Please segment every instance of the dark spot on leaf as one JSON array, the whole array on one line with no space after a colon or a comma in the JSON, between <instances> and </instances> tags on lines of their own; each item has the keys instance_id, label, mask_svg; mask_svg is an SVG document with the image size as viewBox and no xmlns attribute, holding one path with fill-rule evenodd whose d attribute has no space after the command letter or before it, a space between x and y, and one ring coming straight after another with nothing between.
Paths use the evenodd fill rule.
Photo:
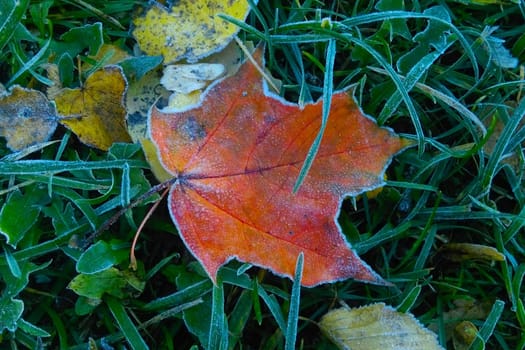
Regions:
<instances>
[{"instance_id":1,"label":"dark spot on leaf","mask_svg":"<svg viewBox=\"0 0 525 350\"><path fill-rule=\"evenodd\" d=\"M274 117L276 116L266 114L265 116L264 114L264 123L269 124L274 124L277 120L278 119Z\"/></svg>"},{"instance_id":2,"label":"dark spot on leaf","mask_svg":"<svg viewBox=\"0 0 525 350\"><path fill-rule=\"evenodd\" d=\"M143 117L139 112L134 112L136 113L130 114L128 115L127 119L129 124L133 125L136 124L140 123L142 121Z\"/></svg>"},{"instance_id":3,"label":"dark spot on leaf","mask_svg":"<svg viewBox=\"0 0 525 350\"><path fill-rule=\"evenodd\" d=\"M156 102L155 106L159 109L161 109L167 106L169 101L168 100L167 98L161 98Z\"/></svg>"},{"instance_id":4,"label":"dark spot on leaf","mask_svg":"<svg viewBox=\"0 0 525 350\"><path fill-rule=\"evenodd\" d=\"M176 7L180 5L180 0L168 0L167 3L169 9L173 8L171 7Z\"/></svg>"},{"instance_id":5,"label":"dark spot on leaf","mask_svg":"<svg viewBox=\"0 0 525 350\"><path fill-rule=\"evenodd\" d=\"M182 136L191 141L202 139L206 136L206 131L203 125L198 123L197 119L193 116L189 116L179 127L179 131L182 135Z\"/></svg>"},{"instance_id":6,"label":"dark spot on leaf","mask_svg":"<svg viewBox=\"0 0 525 350\"><path fill-rule=\"evenodd\" d=\"M22 118L28 118L32 117L33 113L32 114L32 109L28 107L24 107L20 109L18 115Z\"/></svg>"}]
</instances>

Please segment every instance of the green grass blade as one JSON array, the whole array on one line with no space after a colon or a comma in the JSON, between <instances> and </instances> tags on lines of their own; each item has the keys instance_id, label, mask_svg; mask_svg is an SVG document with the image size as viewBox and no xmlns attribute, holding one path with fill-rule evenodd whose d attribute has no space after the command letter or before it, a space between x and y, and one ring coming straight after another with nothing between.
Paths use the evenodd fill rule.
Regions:
<instances>
[{"instance_id":1,"label":"green grass blade","mask_svg":"<svg viewBox=\"0 0 525 350\"><path fill-rule=\"evenodd\" d=\"M279 303L274 294L271 295L265 290L264 285L258 284L257 287L257 292L259 296L264 302L270 311L281 331L285 334L286 328L286 323ZM224 267L221 270L222 277L224 282L233 285L241 287L245 289L253 290L254 284L246 275L238 276L235 270ZM286 296L281 294L282 299L288 297Z\"/></svg>"},{"instance_id":2,"label":"green grass blade","mask_svg":"<svg viewBox=\"0 0 525 350\"><path fill-rule=\"evenodd\" d=\"M128 163L125 163L122 169L121 192L121 203L122 207L124 207L128 206L131 201L130 190L131 186L130 175L130 168Z\"/></svg>"},{"instance_id":3,"label":"green grass blade","mask_svg":"<svg viewBox=\"0 0 525 350\"><path fill-rule=\"evenodd\" d=\"M470 349L472 350L485 349L485 344L492 334L494 330L496 325L499 320L504 309L505 303L500 300L496 300L493 305L491 310L485 322L479 331L478 336L472 344L471 343Z\"/></svg>"},{"instance_id":4,"label":"green grass blade","mask_svg":"<svg viewBox=\"0 0 525 350\"><path fill-rule=\"evenodd\" d=\"M198 298L211 292L212 284L210 280L206 279L195 283L170 295L153 300L144 306L142 310L148 311L152 311L166 309L178 305L185 303Z\"/></svg>"},{"instance_id":5,"label":"green grass blade","mask_svg":"<svg viewBox=\"0 0 525 350\"><path fill-rule=\"evenodd\" d=\"M120 301L112 296L108 296L105 300L107 305L119 327L132 349L139 350L145 350L149 349L146 343L140 334L137 328L127 314L124 307Z\"/></svg>"},{"instance_id":6,"label":"green grass blade","mask_svg":"<svg viewBox=\"0 0 525 350\"><path fill-rule=\"evenodd\" d=\"M425 139L423 129L416 110L406 88L401 79L390 64L385 60L379 52L362 40L355 38L351 36L347 36L348 40L354 43L362 48L366 51L380 63L386 71L396 86L409 112L417 137L419 152L420 155L424 150Z\"/></svg>"},{"instance_id":7,"label":"green grass blade","mask_svg":"<svg viewBox=\"0 0 525 350\"><path fill-rule=\"evenodd\" d=\"M127 162L130 168L149 168L149 164L143 161L135 160L118 159L120 160L100 161L65 161L43 160L24 160L13 162L0 161L0 175L40 174L51 174L70 171L81 170L110 169L122 169Z\"/></svg>"},{"instance_id":8,"label":"green grass blade","mask_svg":"<svg viewBox=\"0 0 525 350\"><path fill-rule=\"evenodd\" d=\"M236 303L234 308L229 316L228 320L230 337L228 349L233 350L236 348L237 342L241 341L243 331L249 319L251 312L253 304L252 297L252 292L248 290L244 290L240 295Z\"/></svg>"},{"instance_id":9,"label":"green grass blade","mask_svg":"<svg viewBox=\"0 0 525 350\"><path fill-rule=\"evenodd\" d=\"M410 312L411 309L415 304L422 290L422 286L420 285L416 285L409 291L405 297L401 302L396 308L396 310L403 313Z\"/></svg>"},{"instance_id":10,"label":"green grass blade","mask_svg":"<svg viewBox=\"0 0 525 350\"><path fill-rule=\"evenodd\" d=\"M224 289L221 277L217 277L217 285L214 286L212 292L212 298L211 321L207 349L214 350L224 350L228 349L229 334L227 320L224 309Z\"/></svg>"},{"instance_id":11,"label":"green grass blade","mask_svg":"<svg viewBox=\"0 0 525 350\"><path fill-rule=\"evenodd\" d=\"M438 50L428 54L421 59L407 74L404 83L407 91L411 91L415 85L431 67L434 63L454 42L449 42ZM383 109L377 119L380 125L384 124L389 117L393 114L401 102L401 96L400 92L396 90L387 101Z\"/></svg>"},{"instance_id":12,"label":"green grass blade","mask_svg":"<svg viewBox=\"0 0 525 350\"><path fill-rule=\"evenodd\" d=\"M286 333L285 342L285 350L294 350L297 336L298 323L300 300L301 284L302 274L303 272L304 254L301 252L298 257L296 265L296 270L293 283L289 309Z\"/></svg>"},{"instance_id":13,"label":"green grass blade","mask_svg":"<svg viewBox=\"0 0 525 350\"><path fill-rule=\"evenodd\" d=\"M18 24L22 19L29 5L30 0L16 0L18 1L3 0L0 6L0 15L6 14L5 17L3 15L0 19L3 23L0 23L0 52L10 39L14 32ZM10 4L13 7L9 8Z\"/></svg>"},{"instance_id":14,"label":"green grass blade","mask_svg":"<svg viewBox=\"0 0 525 350\"><path fill-rule=\"evenodd\" d=\"M21 273L20 267L17 261L13 255L10 250L13 249L8 246L4 244L3 245L3 250L7 263L8 266L11 273L14 277L19 278L22 276L22 271Z\"/></svg>"},{"instance_id":15,"label":"green grass blade","mask_svg":"<svg viewBox=\"0 0 525 350\"><path fill-rule=\"evenodd\" d=\"M64 323L64 322L61 318L59 313L58 313L52 308L45 304L44 309L51 320L53 325L53 330L58 336L60 347L60 349L69 349L67 328Z\"/></svg>"},{"instance_id":16,"label":"green grass blade","mask_svg":"<svg viewBox=\"0 0 525 350\"><path fill-rule=\"evenodd\" d=\"M356 26L374 22L395 19L406 19L410 18L413 19L418 18L436 21L449 27L452 32L456 35L471 63L475 78L479 79L479 68L475 53L474 53L469 42L458 28L449 22L439 17L421 13L402 11L384 11L386 12L373 13L356 16L346 19L339 23L348 26Z\"/></svg>"},{"instance_id":17,"label":"green grass blade","mask_svg":"<svg viewBox=\"0 0 525 350\"><path fill-rule=\"evenodd\" d=\"M17 55L16 56L22 65L22 67L14 74L6 85L9 86L15 82L21 75L27 71L31 70L34 65L45 55L49 46L51 42L51 38L49 38L41 48L38 53L36 53L28 62L23 62L22 58ZM46 78L43 79L50 85L53 83L50 80ZM12 51L16 53L16 50L12 50Z\"/></svg>"},{"instance_id":18,"label":"green grass blade","mask_svg":"<svg viewBox=\"0 0 525 350\"><path fill-rule=\"evenodd\" d=\"M327 124L330 111L332 95L333 95L333 72L336 53L336 41L332 39L328 41L328 44L326 52L326 64L324 77L323 92L322 120L320 129L308 152L293 189L293 193L296 193L303 182L312 165L320 146L323 135Z\"/></svg>"},{"instance_id":19,"label":"green grass blade","mask_svg":"<svg viewBox=\"0 0 525 350\"><path fill-rule=\"evenodd\" d=\"M480 183L483 188L480 189L482 193L487 193L489 190L494 177L499 169L500 164L506 152L517 146L509 143L518 129L520 123L525 116L525 99L522 99L520 103L510 118L508 118L507 122L497 141L493 151L488 160L486 167L482 173L482 177Z\"/></svg>"}]
</instances>

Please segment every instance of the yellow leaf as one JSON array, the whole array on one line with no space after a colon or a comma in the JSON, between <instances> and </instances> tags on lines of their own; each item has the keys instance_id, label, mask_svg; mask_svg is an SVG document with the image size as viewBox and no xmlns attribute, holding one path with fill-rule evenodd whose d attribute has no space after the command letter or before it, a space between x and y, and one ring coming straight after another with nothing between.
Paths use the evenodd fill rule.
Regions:
<instances>
[{"instance_id":1,"label":"yellow leaf","mask_svg":"<svg viewBox=\"0 0 525 350\"><path fill-rule=\"evenodd\" d=\"M443 246L440 250L444 257L452 261L460 262L467 260L475 260L498 261L505 261L505 256L494 248L488 246L476 244L466 243L448 243Z\"/></svg>"},{"instance_id":2,"label":"yellow leaf","mask_svg":"<svg viewBox=\"0 0 525 350\"><path fill-rule=\"evenodd\" d=\"M458 323L454 329L453 336L453 344L455 350L468 350L478 335L478 330L476 326L472 322L468 321L463 321Z\"/></svg>"},{"instance_id":3,"label":"yellow leaf","mask_svg":"<svg viewBox=\"0 0 525 350\"><path fill-rule=\"evenodd\" d=\"M179 93L175 92L169 97L169 101L167 106L162 110L167 111L174 111L183 110L189 108L189 106L197 105L201 99L202 91L198 90L186 94L184 93Z\"/></svg>"},{"instance_id":4,"label":"yellow leaf","mask_svg":"<svg viewBox=\"0 0 525 350\"><path fill-rule=\"evenodd\" d=\"M164 167L161 163L157 153L157 148L151 140L147 139L142 139L140 142L147 161L154 175L159 182L167 181L173 178L173 174L166 171Z\"/></svg>"},{"instance_id":5,"label":"yellow leaf","mask_svg":"<svg viewBox=\"0 0 525 350\"><path fill-rule=\"evenodd\" d=\"M147 137L147 114L149 109L158 99L167 100L170 94L170 92L163 88L159 81L162 71L161 67L145 73L139 80L131 80L125 98L125 108L127 113L126 118L128 127L128 131L133 141L137 143L142 139Z\"/></svg>"},{"instance_id":6,"label":"yellow leaf","mask_svg":"<svg viewBox=\"0 0 525 350\"><path fill-rule=\"evenodd\" d=\"M127 87L127 83L120 67L116 66L107 66L90 75L86 80L82 88L74 89L62 89L55 99L58 111L63 118L59 121L73 131L83 143L106 151L114 142L127 142L131 141L125 125L125 110L123 106L123 99Z\"/></svg>"},{"instance_id":7,"label":"yellow leaf","mask_svg":"<svg viewBox=\"0 0 525 350\"><path fill-rule=\"evenodd\" d=\"M115 64L125 59L131 57L126 51L115 45L109 44L103 44L100 48L95 56L90 56L88 57L96 61L103 61L103 65L108 65ZM83 71L85 71L92 67L92 65L86 62L82 66Z\"/></svg>"},{"instance_id":8,"label":"yellow leaf","mask_svg":"<svg viewBox=\"0 0 525 350\"><path fill-rule=\"evenodd\" d=\"M19 86L14 86L9 93L0 94L0 136L6 137L7 145L11 150L16 151L23 149L35 144L44 142L48 140L56 129L57 123L57 119L55 107L49 101L44 94L36 90L26 89Z\"/></svg>"},{"instance_id":9,"label":"yellow leaf","mask_svg":"<svg viewBox=\"0 0 525 350\"><path fill-rule=\"evenodd\" d=\"M393 308L382 303L377 303L355 309L343 308L333 310L324 315L319 324L322 331L341 349L364 350L442 350L435 334L422 326L411 314L398 312Z\"/></svg>"},{"instance_id":10,"label":"yellow leaf","mask_svg":"<svg viewBox=\"0 0 525 350\"><path fill-rule=\"evenodd\" d=\"M162 182L173 177L173 175L169 174L160 163L157 154L156 149L152 142L147 137L147 114L149 109L159 98L167 100L170 93L160 85L159 78L161 74L161 69L156 69L147 73L140 79L131 82L125 97L126 117L128 132L134 143L140 143L142 147L147 160L150 165L152 171L157 179Z\"/></svg>"},{"instance_id":11,"label":"yellow leaf","mask_svg":"<svg viewBox=\"0 0 525 350\"><path fill-rule=\"evenodd\" d=\"M217 14L224 14L235 18L244 22L250 8L247 0L232 0L228 1L220 0L179 0L169 10L155 2L147 12L137 17L133 21L135 27L132 32L142 50L150 55L164 55L166 64L186 58L189 62L194 62L201 58L220 50L225 47L238 31L239 27L220 18Z\"/></svg>"}]
</instances>

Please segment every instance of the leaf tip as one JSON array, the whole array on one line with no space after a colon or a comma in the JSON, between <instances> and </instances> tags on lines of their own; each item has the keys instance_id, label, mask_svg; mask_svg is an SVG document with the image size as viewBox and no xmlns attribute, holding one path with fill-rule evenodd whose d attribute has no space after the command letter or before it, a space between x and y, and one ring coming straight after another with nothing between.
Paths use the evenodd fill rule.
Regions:
<instances>
[{"instance_id":1,"label":"leaf tip","mask_svg":"<svg viewBox=\"0 0 525 350\"><path fill-rule=\"evenodd\" d=\"M384 279L370 268L367 266L364 267L368 269L365 271L360 271L357 275L353 277L356 281L373 284L375 285L388 287L392 287L395 285L394 284Z\"/></svg>"}]
</instances>

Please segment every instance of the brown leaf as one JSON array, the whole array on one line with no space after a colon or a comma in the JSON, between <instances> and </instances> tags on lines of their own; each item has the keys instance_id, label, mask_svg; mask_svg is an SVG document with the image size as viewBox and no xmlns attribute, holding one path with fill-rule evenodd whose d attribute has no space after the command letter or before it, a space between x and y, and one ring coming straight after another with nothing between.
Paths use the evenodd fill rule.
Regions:
<instances>
[{"instance_id":1,"label":"brown leaf","mask_svg":"<svg viewBox=\"0 0 525 350\"><path fill-rule=\"evenodd\" d=\"M20 150L35 144L47 141L55 131L57 124L57 120L56 111L54 105L48 100L44 94L38 91L24 88L15 85L10 91L0 96L0 135L6 138L8 147L14 151Z\"/></svg>"}]
</instances>

